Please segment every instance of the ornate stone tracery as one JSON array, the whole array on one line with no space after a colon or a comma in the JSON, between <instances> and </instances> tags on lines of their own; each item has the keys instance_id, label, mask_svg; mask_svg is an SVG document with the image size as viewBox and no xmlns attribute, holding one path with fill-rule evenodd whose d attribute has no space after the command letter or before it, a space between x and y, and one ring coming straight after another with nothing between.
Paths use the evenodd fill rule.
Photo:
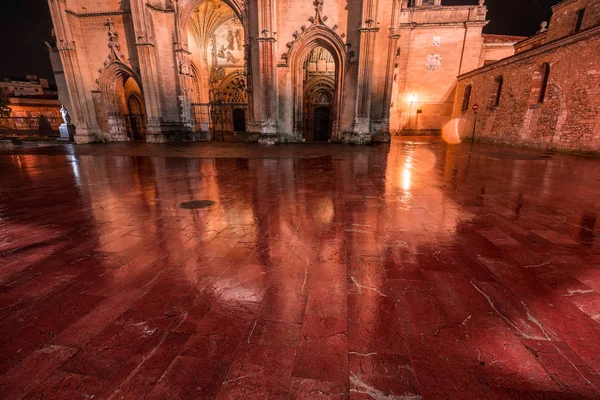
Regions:
<instances>
[{"instance_id":1,"label":"ornate stone tracery","mask_svg":"<svg viewBox=\"0 0 600 400\"><path fill-rule=\"evenodd\" d=\"M125 58L120 49L120 44L118 38L118 33L115 29L113 20L109 17L105 25L108 29L108 46L110 50L109 59L111 61L117 61L124 62Z\"/></svg>"},{"instance_id":2,"label":"ornate stone tracery","mask_svg":"<svg viewBox=\"0 0 600 400\"><path fill-rule=\"evenodd\" d=\"M98 89L101 89L101 78L104 72L112 63L116 63L124 65L128 69L134 69L130 62L122 53L120 49L119 36L118 32L114 29L114 22L112 18L108 18L105 24L108 30L108 47L110 50L109 54L102 67L98 71L99 75L95 82L96 82Z\"/></svg>"},{"instance_id":3,"label":"ornate stone tracery","mask_svg":"<svg viewBox=\"0 0 600 400\"><path fill-rule=\"evenodd\" d=\"M323 7L323 0L315 0L313 4L315 7L315 16L308 19L311 24L309 27L302 25L299 32L296 30L293 34L294 40L287 43L286 46L288 50L281 57L281 62L277 65L280 67L287 67L293 51L300 46L303 38L314 36L325 36L336 42L343 50L344 54L347 54L349 45L344 43L343 38L337 34L338 25L334 25L331 29L326 23L329 17L322 15Z\"/></svg>"},{"instance_id":4,"label":"ornate stone tracery","mask_svg":"<svg viewBox=\"0 0 600 400\"><path fill-rule=\"evenodd\" d=\"M246 77L242 74L238 72L234 72L225 78L219 86L218 90L214 93L214 100L219 100L225 103L234 103L238 104L243 103L247 103L247 86Z\"/></svg>"}]
</instances>

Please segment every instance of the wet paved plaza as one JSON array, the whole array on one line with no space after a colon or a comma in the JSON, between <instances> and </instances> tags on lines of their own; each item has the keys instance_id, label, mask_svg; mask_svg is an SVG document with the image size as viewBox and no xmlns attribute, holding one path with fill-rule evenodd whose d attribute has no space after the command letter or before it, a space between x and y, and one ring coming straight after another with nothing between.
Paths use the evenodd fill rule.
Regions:
<instances>
[{"instance_id":1,"label":"wet paved plaza","mask_svg":"<svg viewBox=\"0 0 600 400\"><path fill-rule=\"evenodd\" d=\"M140 145L106 145L0 150L0 399L327 399L600 399L600 159L478 144L447 145L437 140L416 138L371 147L316 144L264 147L238 144ZM210 199L215 204L199 209L180 208L181 202Z\"/></svg>"}]
</instances>

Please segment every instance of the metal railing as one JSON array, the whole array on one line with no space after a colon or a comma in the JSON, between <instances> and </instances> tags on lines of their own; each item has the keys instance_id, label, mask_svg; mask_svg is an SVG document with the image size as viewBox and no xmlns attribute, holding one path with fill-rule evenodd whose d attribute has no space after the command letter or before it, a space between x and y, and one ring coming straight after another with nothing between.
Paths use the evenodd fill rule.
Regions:
<instances>
[{"instance_id":1,"label":"metal railing","mask_svg":"<svg viewBox=\"0 0 600 400\"><path fill-rule=\"evenodd\" d=\"M198 131L210 133L211 140L222 141L234 141L234 133L239 133L246 132L247 118L247 104L243 103L224 103L216 102L214 103L202 103L192 104L192 114L197 132Z\"/></svg>"},{"instance_id":2,"label":"metal railing","mask_svg":"<svg viewBox=\"0 0 600 400\"><path fill-rule=\"evenodd\" d=\"M12 134L19 135L34 134L54 136L59 134L59 126L63 123L63 119L59 117L49 117L41 116L39 117L0 117L0 134Z\"/></svg>"}]
</instances>

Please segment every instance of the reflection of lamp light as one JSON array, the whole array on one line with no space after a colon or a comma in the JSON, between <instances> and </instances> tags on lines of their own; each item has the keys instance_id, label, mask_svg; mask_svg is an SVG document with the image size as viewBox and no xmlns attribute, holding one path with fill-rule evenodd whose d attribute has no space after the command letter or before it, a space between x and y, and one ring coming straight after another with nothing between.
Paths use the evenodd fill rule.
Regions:
<instances>
[{"instance_id":1,"label":"reflection of lamp light","mask_svg":"<svg viewBox=\"0 0 600 400\"><path fill-rule=\"evenodd\" d=\"M408 156L404 164L404 168L402 174L402 187L404 191L409 191L411 187L412 175L412 157Z\"/></svg>"},{"instance_id":2,"label":"reflection of lamp light","mask_svg":"<svg viewBox=\"0 0 600 400\"><path fill-rule=\"evenodd\" d=\"M416 102L417 98L416 94L410 94L408 98L410 102L410 106L409 121L409 126L410 124L410 120L412 117L413 111L412 113L413 103ZM413 127L414 129L414 126Z\"/></svg>"}]
</instances>

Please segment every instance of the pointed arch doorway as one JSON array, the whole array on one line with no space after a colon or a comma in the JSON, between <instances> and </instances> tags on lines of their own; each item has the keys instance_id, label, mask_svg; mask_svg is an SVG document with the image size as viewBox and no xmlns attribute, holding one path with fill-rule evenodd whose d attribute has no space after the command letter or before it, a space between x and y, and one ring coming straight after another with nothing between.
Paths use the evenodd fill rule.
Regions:
<instances>
[{"instance_id":1,"label":"pointed arch doorway","mask_svg":"<svg viewBox=\"0 0 600 400\"><path fill-rule=\"evenodd\" d=\"M247 95L250 84L250 54L247 42L248 22L246 13L240 8L237 0L187 0L182 2L182 25L185 29L184 39L189 47L189 56L192 64L197 66L199 79L194 83L199 93L198 99L193 99L191 105L194 122L197 132L202 132L208 140L221 141L236 141L244 138L247 125L252 118L251 107L252 96Z\"/></svg>"},{"instance_id":2,"label":"pointed arch doorway","mask_svg":"<svg viewBox=\"0 0 600 400\"><path fill-rule=\"evenodd\" d=\"M303 66L303 104L302 108L303 118L303 139L307 141L327 141L331 140L332 116L332 108L334 103L335 93L335 82L336 64L330 52L323 47L317 46L307 56Z\"/></svg>"},{"instance_id":3,"label":"pointed arch doorway","mask_svg":"<svg viewBox=\"0 0 600 400\"><path fill-rule=\"evenodd\" d=\"M131 139L136 140L145 140L146 133L146 129L145 116L142 104L142 101L137 94L131 94L128 98L127 102L128 116L127 114L128 126L128 135Z\"/></svg>"},{"instance_id":4,"label":"pointed arch doorway","mask_svg":"<svg viewBox=\"0 0 600 400\"><path fill-rule=\"evenodd\" d=\"M98 119L102 129L107 133L107 140L114 141L146 140L146 126L145 109L142 91L137 74L127 66L119 62L113 62L104 69L99 80L100 96L97 109Z\"/></svg>"}]
</instances>

